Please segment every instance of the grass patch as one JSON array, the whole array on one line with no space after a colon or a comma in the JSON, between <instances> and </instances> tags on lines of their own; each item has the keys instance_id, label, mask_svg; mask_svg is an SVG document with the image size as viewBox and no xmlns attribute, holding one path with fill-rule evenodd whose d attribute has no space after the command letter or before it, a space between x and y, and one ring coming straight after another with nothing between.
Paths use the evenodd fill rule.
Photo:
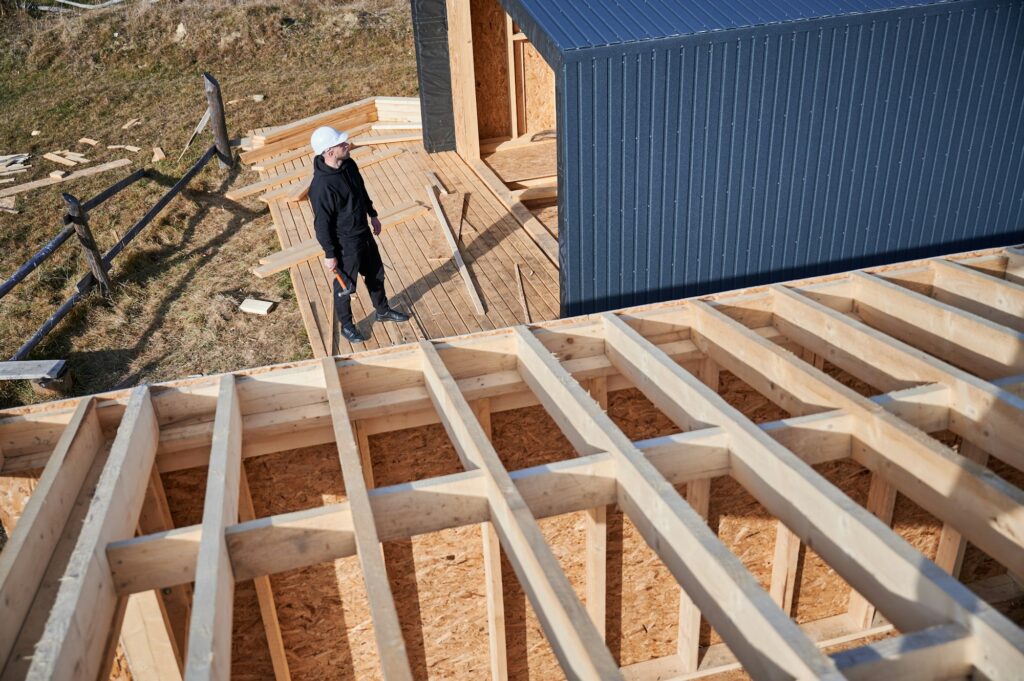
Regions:
<instances>
[{"instance_id":1,"label":"grass patch","mask_svg":"<svg viewBox=\"0 0 1024 681\"><path fill-rule=\"evenodd\" d=\"M62 190L86 199L139 166L152 167L155 176L128 189L92 213L89 220L101 251L110 247L199 156L211 141L207 131L179 162L177 156L205 108L200 73L210 70L221 83L225 101L247 98L226 108L229 136L240 136L252 128L280 124L371 95L412 96L417 90L408 3L403 0L353 2L224 2L130 3L105 10L38 18L7 8L0 17L0 154L31 152L33 169L17 177L17 183L43 177L56 167L40 157L48 151L67 148L86 154L94 165L128 155L135 162L128 168L17 196L18 215L0 214L0 277L8 276L61 228ZM222 198L227 187L257 180L246 169L220 170L214 162L117 258L111 274L115 286L108 300L94 294L84 301L35 349L32 358L67 358L75 377L75 394L305 358L311 355L287 272L261 281L249 272L258 259L280 248L268 212L255 197L236 203ZM73 239L0 303L0 351L8 358L69 295L86 266ZM41 400L24 383L0 384L0 407ZM265 318L236 311L245 296L280 301L276 310ZM148 162L154 145L163 147L168 159L155 165ZM138 154L104 148L109 143L143 147ZM76 144L84 135L101 141L95 148ZM142 123L124 131L120 127L133 117ZM246 97L262 93L267 98L259 104Z\"/></svg>"}]
</instances>

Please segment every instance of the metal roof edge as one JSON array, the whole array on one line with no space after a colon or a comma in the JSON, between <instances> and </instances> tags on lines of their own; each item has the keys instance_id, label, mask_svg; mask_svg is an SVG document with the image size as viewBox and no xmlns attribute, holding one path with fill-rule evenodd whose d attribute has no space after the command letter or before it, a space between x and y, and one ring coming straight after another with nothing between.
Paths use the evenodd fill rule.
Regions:
<instances>
[{"instance_id":1,"label":"metal roof edge","mask_svg":"<svg viewBox=\"0 0 1024 681\"><path fill-rule=\"evenodd\" d=\"M535 16L518 0L500 0L501 5L512 18L552 69L557 72L563 63L565 49L558 45L555 41L544 29L541 21Z\"/></svg>"}]
</instances>

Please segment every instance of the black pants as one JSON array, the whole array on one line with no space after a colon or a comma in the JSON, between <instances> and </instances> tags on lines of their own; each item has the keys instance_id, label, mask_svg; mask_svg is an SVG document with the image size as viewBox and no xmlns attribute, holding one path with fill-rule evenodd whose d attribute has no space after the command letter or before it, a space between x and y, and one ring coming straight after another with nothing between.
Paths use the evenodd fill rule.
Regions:
<instances>
[{"instance_id":1,"label":"black pants","mask_svg":"<svg viewBox=\"0 0 1024 681\"><path fill-rule=\"evenodd\" d=\"M342 295L340 283L335 279L333 283L335 307L338 318L343 325L353 322L351 304L351 297L355 294L358 275L362 275L373 304L378 313L385 313L389 308L384 282L385 278L384 268L375 239L369 233L364 237L351 242L342 242L337 268L351 295Z\"/></svg>"}]
</instances>

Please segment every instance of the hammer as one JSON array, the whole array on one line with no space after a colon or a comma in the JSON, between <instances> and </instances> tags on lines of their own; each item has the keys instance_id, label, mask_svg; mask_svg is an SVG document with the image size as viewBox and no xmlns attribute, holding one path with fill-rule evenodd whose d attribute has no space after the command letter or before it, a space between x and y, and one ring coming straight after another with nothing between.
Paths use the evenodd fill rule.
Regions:
<instances>
[{"instance_id":1,"label":"hammer","mask_svg":"<svg viewBox=\"0 0 1024 681\"><path fill-rule=\"evenodd\" d=\"M336 269L334 272L336 281L339 283L341 290L336 294L340 297L347 297L351 296L352 292L346 285L344 281L339 272Z\"/></svg>"}]
</instances>

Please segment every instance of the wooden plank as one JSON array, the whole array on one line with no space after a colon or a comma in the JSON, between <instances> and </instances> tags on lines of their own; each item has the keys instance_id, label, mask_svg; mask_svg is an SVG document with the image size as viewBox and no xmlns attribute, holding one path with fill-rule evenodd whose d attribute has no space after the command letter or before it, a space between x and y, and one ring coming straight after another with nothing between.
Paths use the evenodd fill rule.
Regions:
<instances>
[{"instance_id":1,"label":"wooden plank","mask_svg":"<svg viewBox=\"0 0 1024 681\"><path fill-rule=\"evenodd\" d=\"M481 523L482 551L484 559L485 591L487 600L489 657L492 681L508 681L507 643L506 639L504 597L500 541L493 523ZM490 401L486 398L475 402L471 406L480 426L487 438L491 439L491 424Z\"/></svg>"},{"instance_id":2,"label":"wooden plank","mask_svg":"<svg viewBox=\"0 0 1024 681\"><path fill-rule=\"evenodd\" d=\"M261 144L268 145L297 135L324 125L330 125L340 119L370 111L376 112L375 98L370 97L360 100L326 111L322 112L275 127L272 131L255 137Z\"/></svg>"},{"instance_id":3,"label":"wooden plank","mask_svg":"<svg viewBox=\"0 0 1024 681\"><path fill-rule=\"evenodd\" d=\"M185 676L190 681L205 679L220 679L225 681L230 678L232 633L235 579L224 535L225 527L237 523L240 484L242 431L241 416L233 374L223 374L219 381L213 438L203 511L202 536L197 557L193 612L190 627Z\"/></svg>"},{"instance_id":4,"label":"wooden plank","mask_svg":"<svg viewBox=\"0 0 1024 681\"><path fill-rule=\"evenodd\" d=\"M354 518L354 538L369 602L377 648L384 679L413 679L408 657L386 570L361 463L359 449L349 418L334 357L323 358L322 364L328 400L331 406L331 415L347 498Z\"/></svg>"},{"instance_id":5,"label":"wooden plank","mask_svg":"<svg viewBox=\"0 0 1024 681\"><path fill-rule=\"evenodd\" d=\"M268 172L291 162L302 159L308 159L311 164L314 156L308 146L303 146L254 163L250 166L251 170Z\"/></svg>"},{"instance_id":6,"label":"wooden plank","mask_svg":"<svg viewBox=\"0 0 1024 681\"><path fill-rule=\"evenodd\" d=\"M614 456L619 504L644 538L752 675L767 678L841 678L831 663L762 590L752 575L712 532L703 519L682 499L671 485L586 394L542 344L524 327L515 327L520 372L577 451L587 455L606 450ZM647 371L654 360L643 345L658 350L616 318L605 317L606 349L610 359L645 395L650 391ZM680 427L688 430L695 422L678 407L666 409L664 400L654 402ZM693 382L697 380L672 363Z\"/></svg>"},{"instance_id":7,"label":"wooden plank","mask_svg":"<svg viewBox=\"0 0 1024 681\"><path fill-rule=\"evenodd\" d=\"M938 258L929 262L934 277L933 285L937 290L932 293L939 300L987 318L996 323L1018 331L1024 331L1024 286L1005 280L998 279L947 259Z\"/></svg>"},{"instance_id":8,"label":"wooden plank","mask_svg":"<svg viewBox=\"0 0 1024 681\"><path fill-rule=\"evenodd\" d=\"M373 120L375 113L370 106L360 111L336 117L328 122L314 125L305 125L301 129L297 128L289 134L257 147L240 155L240 160L244 163L260 162L279 153L298 148L308 152L310 148L310 134L321 125L329 125L338 129L354 131L356 127L369 123ZM270 136L276 137L283 133L278 131Z\"/></svg>"},{"instance_id":9,"label":"wooden plank","mask_svg":"<svg viewBox=\"0 0 1024 681\"><path fill-rule=\"evenodd\" d=\"M158 593L154 590L131 595L127 600L121 631L120 641L131 672L133 681L181 681L182 674L176 654L176 649L168 633L163 610ZM103 674L102 679L106 679L107 675Z\"/></svg>"},{"instance_id":10,"label":"wooden plank","mask_svg":"<svg viewBox=\"0 0 1024 681\"><path fill-rule=\"evenodd\" d=\"M446 0L449 56L451 76L452 105L457 149L459 155L468 162L477 161L480 156L480 138L478 126L472 28L470 17L470 4L462 0Z\"/></svg>"},{"instance_id":11,"label":"wooden plank","mask_svg":"<svg viewBox=\"0 0 1024 681\"><path fill-rule=\"evenodd\" d=\"M865 322L920 349L961 366L984 379L998 378L1024 371L1024 333L1003 327L984 318L887 281L879 276L861 272L850 273L858 313Z\"/></svg>"},{"instance_id":12,"label":"wooden plank","mask_svg":"<svg viewBox=\"0 0 1024 681\"><path fill-rule=\"evenodd\" d=\"M852 681L873 681L877 679L941 679L970 678L973 671L970 648L974 643L972 635L961 626L952 624L933 627L836 653L832 656L846 678Z\"/></svg>"},{"instance_id":13,"label":"wooden plank","mask_svg":"<svg viewBox=\"0 0 1024 681\"><path fill-rule=\"evenodd\" d=\"M433 403L466 470L480 469L487 481L488 508L502 545L539 620L561 666L569 678L622 679L619 670L543 536L537 523L434 346L421 341L424 380Z\"/></svg>"},{"instance_id":14,"label":"wooden plank","mask_svg":"<svg viewBox=\"0 0 1024 681\"><path fill-rule=\"evenodd\" d=\"M66 166L73 167L80 164L75 161L53 153L44 153L43 158Z\"/></svg>"},{"instance_id":15,"label":"wooden plank","mask_svg":"<svg viewBox=\"0 0 1024 681\"><path fill-rule=\"evenodd\" d=\"M511 193L489 167L480 160L470 164L478 176L482 179L484 183L507 208L549 260L556 268L560 266L558 241L530 211L521 202L512 200Z\"/></svg>"},{"instance_id":16,"label":"wooden plank","mask_svg":"<svg viewBox=\"0 0 1024 681\"><path fill-rule=\"evenodd\" d=\"M700 636L702 616L698 606L682 587L680 587L679 623L677 643L677 654L680 660L682 672L696 672L699 666ZM687 483L685 500L701 518L707 520L710 508L711 479L692 480Z\"/></svg>"},{"instance_id":17,"label":"wooden plank","mask_svg":"<svg viewBox=\"0 0 1024 681\"><path fill-rule=\"evenodd\" d=\"M288 183L308 177L312 175L312 170L308 168L303 167L288 172L267 178L261 181L230 190L224 194L225 198L232 200L236 200L267 191Z\"/></svg>"},{"instance_id":18,"label":"wooden plank","mask_svg":"<svg viewBox=\"0 0 1024 681\"><path fill-rule=\"evenodd\" d=\"M46 679L94 678L99 674L105 652L95 641L105 639L113 626L119 603L106 555L107 544L133 535L157 449L158 427L147 386L140 386L132 391L109 455L100 477L88 515L76 541L42 635L36 646L27 677L35 681Z\"/></svg>"},{"instance_id":19,"label":"wooden plank","mask_svg":"<svg viewBox=\"0 0 1024 681\"><path fill-rule=\"evenodd\" d=\"M715 410L710 416L730 433L733 476L774 515L787 524L857 591L865 595L899 630L913 630L941 624L958 623L977 633L978 647L974 663L990 678L1010 678L1024 661L1024 633L919 554L864 509L822 479L784 447L764 436L762 432L717 396L707 395L706 408ZM693 300L694 326L710 354L726 369L733 371L741 364L767 369L783 366L802 375L801 380L809 384L816 379L800 361L774 349L774 345L704 303ZM874 408L871 421L855 418L866 427L856 428L853 434L866 440L866 431L888 422L887 413ZM667 385L668 373L649 385L683 396L683 379ZM886 445L902 457L905 453L902 446L909 438L895 438ZM660 350L655 349L661 366L671 369ZM834 399L845 388L839 383L832 393ZM840 400L852 408L856 399ZM833 383L833 379L824 377L818 380Z\"/></svg>"},{"instance_id":20,"label":"wooden plank","mask_svg":"<svg viewBox=\"0 0 1024 681\"><path fill-rule=\"evenodd\" d=\"M586 608L603 640L606 636L607 606L607 548L608 532L607 521L608 507L603 505L587 510L585 518L586 549L585 568ZM607 381L603 376L589 381L588 392L603 410L607 411L608 401Z\"/></svg>"},{"instance_id":21,"label":"wooden plank","mask_svg":"<svg viewBox=\"0 0 1024 681\"><path fill-rule=\"evenodd\" d=\"M244 524L227 532L238 579L289 570L354 554L355 545L345 528L350 526L351 515L344 503L336 509L323 508L275 517L262 523ZM376 490L371 500L382 540L405 539L410 536L489 520L486 504L476 500L484 493L472 480L480 481L480 475L460 473L409 486L399 485ZM611 466L609 455L595 455L513 472L511 476L531 510L539 518L574 512L616 502L614 481L588 477ZM107 549L119 593L125 594L194 580L195 550L201 530L199 525L167 533L165 537L148 537L124 541ZM714 427L636 442L636 446L674 486L730 474L729 457L724 430ZM762 424L757 427L811 465L850 457L851 446L847 413L834 411ZM925 386L876 397L873 401L927 430L944 430L948 411L933 402L945 389ZM302 526L311 549L301 557L288 550L294 538L290 531ZM461 392L471 394L479 376L457 382ZM438 497L453 498L453 505L440 509L435 506ZM287 429L287 445L294 449L297 439L291 428ZM261 431L246 431L246 439L262 437ZM560 486L566 477L572 481L569 490ZM321 444L331 441L329 436L309 444ZM315 418L306 411L303 418ZM257 449L251 455L264 453Z\"/></svg>"},{"instance_id":22,"label":"wooden plank","mask_svg":"<svg viewBox=\"0 0 1024 681\"><path fill-rule=\"evenodd\" d=\"M73 172L61 178L46 178L6 188L0 190L0 198L16 195L30 190L65 182L101 173L132 164L130 159L125 158Z\"/></svg>"},{"instance_id":23,"label":"wooden plank","mask_svg":"<svg viewBox=\"0 0 1024 681\"><path fill-rule=\"evenodd\" d=\"M0 362L0 380L31 380L56 378L62 374L66 365L66 360L33 360Z\"/></svg>"},{"instance_id":24,"label":"wooden plank","mask_svg":"<svg viewBox=\"0 0 1024 681\"><path fill-rule=\"evenodd\" d=\"M410 133L408 134L378 135L364 135L357 137L352 140L353 144L360 147L381 145L422 140L422 133Z\"/></svg>"},{"instance_id":25,"label":"wooden plank","mask_svg":"<svg viewBox=\"0 0 1024 681\"><path fill-rule=\"evenodd\" d=\"M50 561L86 477L98 452L105 445L93 398L80 400L69 424L65 428L8 542L0 553L0 601L3 605L4 616L0 620L0 671L6 666L33 600L42 582L44 566Z\"/></svg>"},{"instance_id":26,"label":"wooden plank","mask_svg":"<svg viewBox=\"0 0 1024 681\"><path fill-rule=\"evenodd\" d=\"M439 204L434 186L427 185L425 189L442 232L452 252L452 258L464 282L468 297L478 315L484 315L486 311L478 293L471 274L462 256L460 249L445 215Z\"/></svg>"},{"instance_id":27,"label":"wooden plank","mask_svg":"<svg viewBox=\"0 0 1024 681\"><path fill-rule=\"evenodd\" d=\"M258 603L270 653L275 681L290 681L291 677L270 580L268 576L257 576L254 580ZM255 520L256 516L244 466L240 468L238 520L242 522Z\"/></svg>"},{"instance_id":28,"label":"wooden plank","mask_svg":"<svg viewBox=\"0 0 1024 681\"><path fill-rule=\"evenodd\" d=\"M830 362L855 375L873 374L877 379L879 368L891 376L907 379L909 383L936 382L949 387L950 429L1019 469L1024 470L1024 452L1019 445L1024 439L1024 421L1020 416L1024 407L1024 400L988 382L934 358L919 350L785 287L777 286L769 290L775 325L788 337L801 345L827 357Z\"/></svg>"}]
</instances>

